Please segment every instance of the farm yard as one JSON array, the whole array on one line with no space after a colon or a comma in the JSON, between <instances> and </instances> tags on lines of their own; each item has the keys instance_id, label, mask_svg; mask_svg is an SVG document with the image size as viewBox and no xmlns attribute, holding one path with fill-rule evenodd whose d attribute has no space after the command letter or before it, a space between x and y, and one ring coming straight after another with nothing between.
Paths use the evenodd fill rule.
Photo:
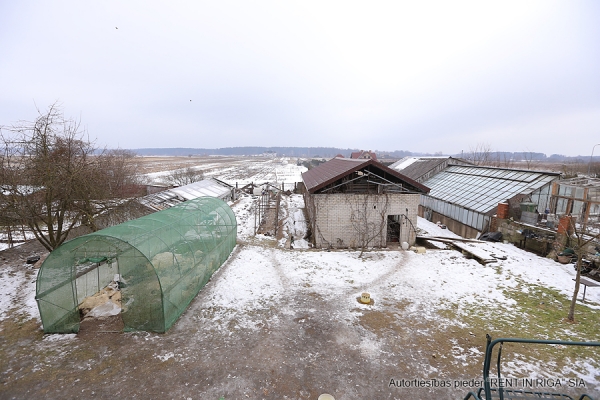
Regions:
<instances>
[{"instance_id":1,"label":"farm yard","mask_svg":"<svg viewBox=\"0 0 600 400\"><path fill-rule=\"evenodd\" d=\"M337 399L463 398L481 379L486 334L496 337L599 341L600 289L591 287L577 307L575 324L565 323L575 274L572 265L563 265L502 243L488 244L499 257L496 262L483 265L440 243L428 245L425 253L389 249L371 250L359 258L359 251L309 249L302 195L282 195L279 232L276 236L254 235L254 212L258 198L244 194L231 205L238 222L238 246L167 334L114 332L105 328L83 329L77 334L43 335L35 298L36 268L25 263L27 256L43 253L36 241L0 252L0 398L92 398L255 399L317 399L321 393L330 393ZM517 389L600 395L600 350L504 344L502 376L517 379L540 379L538 386ZM142 158L140 170L151 179L160 179L168 170L192 166L230 184L265 183L291 184L300 180L302 168L292 159L215 157L163 158ZM456 236L419 217L419 233L437 236ZM363 305L359 300L362 292L369 292L373 302ZM290 235L296 240L290 249Z\"/></svg>"}]
</instances>

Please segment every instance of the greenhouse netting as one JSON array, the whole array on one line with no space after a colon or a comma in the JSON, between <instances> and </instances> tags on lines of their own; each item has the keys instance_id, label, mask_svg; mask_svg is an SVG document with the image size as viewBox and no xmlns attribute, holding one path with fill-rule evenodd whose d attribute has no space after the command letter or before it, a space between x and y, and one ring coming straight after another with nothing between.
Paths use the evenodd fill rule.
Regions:
<instances>
[{"instance_id":1,"label":"greenhouse netting","mask_svg":"<svg viewBox=\"0 0 600 400\"><path fill-rule=\"evenodd\" d=\"M165 332L170 328L209 279L228 257L236 244L237 223L235 216L229 206L219 198L201 197L153 214L68 241L52 252L41 266L37 280L36 297L45 333L63 333L78 332L80 321L79 305L86 297L94 295L112 282L117 282L121 292L121 314L125 331L144 331Z\"/></svg>"}]
</instances>

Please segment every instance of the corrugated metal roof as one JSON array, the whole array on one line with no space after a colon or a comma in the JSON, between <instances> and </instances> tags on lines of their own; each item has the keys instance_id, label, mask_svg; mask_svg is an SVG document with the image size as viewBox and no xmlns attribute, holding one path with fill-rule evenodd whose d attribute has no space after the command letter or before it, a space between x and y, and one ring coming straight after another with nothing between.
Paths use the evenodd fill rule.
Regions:
<instances>
[{"instance_id":1,"label":"corrugated metal roof","mask_svg":"<svg viewBox=\"0 0 600 400\"><path fill-rule=\"evenodd\" d=\"M404 175L416 180L425 174L441 164L447 162L448 158L414 158L413 158L399 162L390 165L390 169L391 168L400 172Z\"/></svg>"},{"instance_id":2,"label":"corrugated metal roof","mask_svg":"<svg viewBox=\"0 0 600 400\"><path fill-rule=\"evenodd\" d=\"M407 156L392 164L389 167L414 180L419 180L427 174L435 169L442 164L446 163L453 164L473 164L463 160L448 156L444 157L419 157Z\"/></svg>"},{"instance_id":3,"label":"corrugated metal roof","mask_svg":"<svg viewBox=\"0 0 600 400\"><path fill-rule=\"evenodd\" d=\"M450 166L424 183L431 189L429 196L482 213L486 213L496 207L498 203L511 198L518 194L529 194L551 182L559 177L559 173L507 169L471 166Z\"/></svg>"},{"instance_id":4,"label":"corrugated metal roof","mask_svg":"<svg viewBox=\"0 0 600 400\"><path fill-rule=\"evenodd\" d=\"M362 160L343 158L334 158L302 174L302 178L307 190L312 193L321 188L322 188L351 173L362 169L370 165L372 165L408 184L414 187L417 191L428 192L429 188L393 170L374 160Z\"/></svg>"},{"instance_id":5,"label":"corrugated metal roof","mask_svg":"<svg viewBox=\"0 0 600 400\"><path fill-rule=\"evenodd\" d=\"M355 170L369 161L367 160L362 160L343 158L335 158L305 172L301 175L307 190L311 191L318 189L322 184L329 181L333 181L338 177Z\"/></svg>"}]
</instances>

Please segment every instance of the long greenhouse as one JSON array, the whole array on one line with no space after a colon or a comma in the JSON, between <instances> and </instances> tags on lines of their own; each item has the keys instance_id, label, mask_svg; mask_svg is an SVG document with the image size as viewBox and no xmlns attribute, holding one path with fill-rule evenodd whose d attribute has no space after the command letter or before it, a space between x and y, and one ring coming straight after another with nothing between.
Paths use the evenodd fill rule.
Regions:
<instances>
[{"instance_id":1,"label":"long greenhouse","mask_svg":"<svg viewBox=\"0 0 600 400\"><path fill-rule=\"evenodd\" d=\"M121 293L121 315L125 331L143 331L166 332L175 322L214 273L228 258L236 244L237 223L235 216L229 206L219 198L201 197L153 214L68 241L51 253L41 266L37 280L36 297L45 333L65 333L78 332L81 320L79 307L83 300L95 294L116 281Z\"/></svg>"}]
</instances>

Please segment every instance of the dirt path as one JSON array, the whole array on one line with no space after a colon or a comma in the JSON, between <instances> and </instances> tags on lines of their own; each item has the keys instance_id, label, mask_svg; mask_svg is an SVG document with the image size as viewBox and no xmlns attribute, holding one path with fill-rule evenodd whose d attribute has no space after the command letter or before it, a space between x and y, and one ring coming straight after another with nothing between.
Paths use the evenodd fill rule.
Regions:
<instances>
[{"instance_id":1,"label":"dirt path","mask_svg":"<svg viewBox=\"0 0 600 400\"><path fill-rule=\"evenodd\" d=\"M31 240L20 245L0 252L0 263L7 265L20 265L26 262L27 258L31 256L38 255L43 255L49 252L36 240Z\"/></svg>"}]
</instances>

